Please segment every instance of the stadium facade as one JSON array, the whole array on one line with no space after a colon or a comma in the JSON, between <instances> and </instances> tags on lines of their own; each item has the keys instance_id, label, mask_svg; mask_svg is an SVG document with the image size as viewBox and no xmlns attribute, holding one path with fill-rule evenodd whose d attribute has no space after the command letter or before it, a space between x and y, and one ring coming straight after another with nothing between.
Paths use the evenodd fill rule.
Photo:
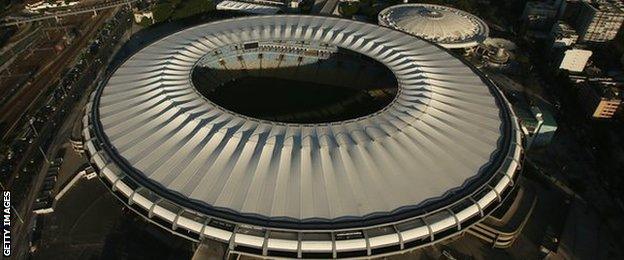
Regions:
<instances>
[{"instance_id":1,"label":"stadium facade","mask_svg":"<svg viewBox=\"0 0 624 260\"><path fill-rule=\"evenodd\" d=\"M378 16L378 21L380 25L400 30L413 35L427 39L449 49L458 49L475 47L486 39L489 33L489 29L486 23L476 16L461 10L446 6L427 4L412 3L410 4L402 4L391 6L381 11Z\"/></svg>"},{"instance_id":2,"label":"stadium facade","mask_svg":"<svg viewBox=\"0 0 624 260\"><path fill-rule=\"evenodd\" d=\"M165 37L139 51L124 62L94 91L86 108L83 135L87 154L102 180L122 202L154 224L193 241L209 239L228 243L230 252L262 257L311 258L367 257L393 254L435 243L463 232L495 210L515 186L522 158L522 136L510 105L492 82L474 68L448 51L429 42L389 28L337 18L306 16L263 16L226 20L195 26ZM208 83L220 84L241 78L253 68L257 71L283 66L296 67L302 64L321 64L309 78L322 80L326 58L341 50L362 55L384 65L396 79L397 88L389 102L378 110L351 118L323 122L299 123L250 117L220 106L205 96L195 84L192 73L199 68L219 68ZM345 75L334 75L336 81L344 80Z\"/></svg>"}]
</instances>

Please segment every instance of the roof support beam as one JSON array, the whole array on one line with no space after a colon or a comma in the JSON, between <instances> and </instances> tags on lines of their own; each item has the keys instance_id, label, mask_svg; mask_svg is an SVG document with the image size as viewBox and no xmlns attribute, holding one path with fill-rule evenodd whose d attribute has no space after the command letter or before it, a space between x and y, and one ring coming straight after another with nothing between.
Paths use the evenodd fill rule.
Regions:
<instances>
[{"instance_id":1,"label":"roof support beam","mask_svg":"<svg viewBox=\"0 0 624 260\"><path fill-rule=\"evenodd\" d=\"M485 185L492 190L496 195L498 202L501 202L502 200L502 199L498 191L493 187L489 184Z\"/></svg>"},{"instance_id":2,"label":"roof support beam","mask_svg":"<svg viewBox=\"0 0 624 260\"><path fill-rule=\"evenodd\" d=\"M456 223L456 226L458 231L461 230L461 225L459 220L455 213L450 209L447 209L447 210L453 217Z\"/></svg>"},{"instance_id":3,"label":"roof support beam","mask_svg":"<svg viewBox=\"0 0 624 260\"><path fill-rule=\"evenodd\" d=\"M128 198L128 205L132 205L134 203L134 199L133 199L136 193L144 189L143 188L141 185L140 187L134 190Z\"/></svg>"},{"instance_id":4,"label":"roof support beam","mask_svg":"<svg viewBox=\"0 0 624 260\"><path fill-rule=\"evenodd\" d=\"M427 221L426 222L425 218L421 218L421 219L423 222L427 227L429 233L430 241L434 241L434 235L431 227Z\"/></svg>"},{"instance_id":5,"label":"roof support beam","mask_svg":"<svg viewBox=\"0 0 624 260\"><path fill-rule=\"evenodd\" d=\"M148 212L148 217L151 218L153 217L154 213L154 209L157 205L158 204L164 200L163 198L160 198L152 204Z\"/></svg>"},{"instance_id":6,"label":"roof support beam","mask_svg":"<svg viewBox=\"0 0 624 260\"><path fill-rule=\"evenodd\" d=\"M176 230L178 226L177 222L179 218L184 211L184 209L180 209L182 210L179 210L172 222L172 229L175 230Z\"/></svg>"},{"instance_id":7,"label":"roof support beam","mask_svg":"<svg viewBox=\"0 0 624 260\"><path fill-rule=\"evenodd\" d=\"M298 258L302 258L302 233L298 232L300 233L297 233L297 242L298 240L297 249L297 256Z\"/></svg>"},{"instance_id":8,"label":"roof support beam","mask_svg":"<svg viewBox=\"0 0 624 260\"><path fill-rule=\"evenodd\" d=\"M470 196L469 198L468 196L469 200L470 200L476 205L479 211L480 217L483 217L484 215L483 209L482 209L480 205L475 199Z\"/></svg>"},{"instance_id":9,"label":"roof support beam","mask_svg":"<svg viewBox=\"0 0 624 260\"><path fill-rule=\"evenodd\" d=\"M403 237L401 233L396 226L397 225L392 225L392 226L398 237L399 241L400 249L403 250L404 248L404 242Z\"/></svg>"},{"instance_id":10,"label":"roof support beam","mask_svg":"<svg viewBox=\"0 0 624 260\"><path fill-rule=\"evenodd\" d=\"M200 232L199 235L201 241L205 236L204 233L206 227L211 219L212 218L208 217L204 220L201 230L200 228Z\"/></svg>"},{"instance_id":11,"label":"roof support beam","mask_svg":"<svg viewBox=\"0 0 624 260\"><path fill-rule=\"evenodd\" d=\"M335 234L333 232L329 235L331 235L332 243L332 254L333 258L337 258L336 242L335 238Z\"/></svg>"},{"instance_id":12,"label":"roof support beam","mask_svg":"<svg viewBox=\"0 0 624 260\"><path fill-rule=\"evenodd\" d=\"M268 239L271 231L270 230L266 230L264 236L264 238L262 248L262 253L264 256L268 255Z\"/></svg>"},{"instance_id":13,"label":"roof support beam","mask_svg":"<svg viewBox=\"0 0 624 260\"><path fill-rule=\"evenodd\" d=\"M234 231L233 229L232 234L229 241L228 245L228 249L230 250L234 250L235 246L235 240L236 234L238 230L238 226L235 226Z\"/></svg>"},{"instance_id":14,"label":"roof support beam","mask_svg":"<svg viewBox=\"0 0 624 260\"><path fill-rule=\"evenodd\" d=\"M362 233L363 233L366 244L367 255L371 256L372 252L369 239L368 232L367 234L366 230L363 230Z\"/></svg>"},{"instance_id":15,"label":"roof support beam","mask_svg":"<svg viewBox=\"0 0 624 260\"><path fill-rule=\"evenodd\" d=\"M111 188L112 191L115 192L118 190L116 186L119 181L121 181L121 179L125 177L125 176L125 175L118 178L114 181L113 182Z\"/></svg>"}]
</instances>

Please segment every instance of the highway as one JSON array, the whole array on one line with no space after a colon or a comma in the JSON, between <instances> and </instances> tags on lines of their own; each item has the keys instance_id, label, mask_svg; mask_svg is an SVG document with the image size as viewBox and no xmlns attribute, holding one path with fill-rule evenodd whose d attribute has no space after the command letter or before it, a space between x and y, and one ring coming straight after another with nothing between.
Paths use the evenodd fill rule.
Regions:
<instances>
[{"instance_id":1,"label":"highway","mask_svg":"<svg viewBox=\"0 0 624 260\"><path fill-rule=\"evenodd\" d=\"M81 7L73 8L66 10L52 13L48 14L42 14L25 17L6 17L0 24L0 26L7 26L16 25L38 21L49 19L56 19L60 17L80 14L92 12L96 12L102 10L113 8L119 6L125 5L129 5L140 0L117 0L104 3L93 5L86 7Z\"/></svg>"},{"instance_id":2,"label":"highway","mask_svg":"<svg viewBox=\"0 0 624 260\"><path fill-rule=\"evenodd\" d=\"M40 103L39 101L46 97L44 94L50 89L58 86L54 84L60 77L62 70L72 65L74 60L83 49L94 36L99 28L112 16L113 12L108 12L93 20L84 36L74 45L65 52L49 66L49 69L41 73L34 79L33 83L27 86L17 96L12 99L0 109L0 118L12 126L6 130L7 136L10 136L13 129L23 124L27 124L29 118L24 117L33 105ZM14 173L6 184L4 185L11 188L16 178L15 174L19 174L20 169L21 169L29 156L23 156L21 160L14 169ZM36 152L37 146L35 142L23 153L26 155Z\"/></svg>"},{"instance_id":3,"label":"highway","mask_svg":"<svg viewBox=\"0 0 624 260\"><path fill-rule=\"evenodd\" d=\"M27 112L32 104L36 103L35 101L52 86L52 83L59 79L59 76L63 69L71 65L71 64L87 44L97 30L111 13L105 13L91 20L83 35L77 42L67 48L52 62L45 67L41 69L41 71L35 78L31 84L24 88L18 93L4 104L0 109L0 122L6 123L7 129L2 137L2 141L9 136L21 120L23 115Z\"/></svg>"},{"instance_id":4,"label":"highway","mask_svg":"<svg viewBox=\"0 0 624 260\"><path fill-rule=\"evenodd\" d=\"M62 117L62 123L56 126L51 124L47 124L39 130L42 137L47 132L53 132L53 140L46 152L48 158L53 158L57 152L58 148L67 141L67 137L71 134L72 127L74 122L78 121L82 114L81 112L88 99L86 88L91 89L104 73L105 64L108 63L99 60L113 59L110 53L114 53L119 46L119 41L110 41L110 35L106 44L102 43L101 48L94 57L89 58L89 63L79 80L75 82L72 89L81 99L75 100L68 97L63 106L69 113ZM24 201L19 207L19 211L23 214L25 223L21 225L17 223L13 226L14 230L23 229L28 227L30 222L33 202L39 192L45 177L46 168L45 164L38 173L36 178L28 188L28 193ZM86 42L96 36L96 32L108 21L110 21L117 10L111 10L102 15L93 25L93 29L88 36L85 36ZM16 232L19 236L14 244L20 249L25 249L23 245L27 244L28 232ZM115 35L122 35L126 32L128 27L119 25L121 26L116 27ZM124 21L130 17L126 16L118 15L120 23ZM26 252L17 251L17 256L22 255ZM35 140L33 147L42 140ZM10 181L9 185L13 185Z\"/></svg>"}]
</instances>

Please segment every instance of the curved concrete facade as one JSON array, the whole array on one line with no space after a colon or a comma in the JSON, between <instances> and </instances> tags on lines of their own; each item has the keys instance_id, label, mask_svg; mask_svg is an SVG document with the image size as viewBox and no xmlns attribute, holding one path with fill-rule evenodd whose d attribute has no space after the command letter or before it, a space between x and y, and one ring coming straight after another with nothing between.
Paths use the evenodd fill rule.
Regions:
<instances>
[{"instance_id":1,"label":"curved concrete facade","mask_svg":"<svg viewBox=\"0 0 624 260\"><path fill-rule=\"evenodd\" d=\"M512 188L522 154L521 135L514 115L501 93L486 77L442 48L400 32L374 25L326 17L298 16L264 16L227 20L196 26L166 37L146 47L128 59L92 94L83 123L86 150L101 177L121 199L137 212L160 226L193 240L208 238L230 243L231 250L258 256L276 257L338 257L382 255L418 247L450 236L477 222L494 209ZM399 85L397 95L389 105L369 115L344 121L315 124L290 124L250 118L222 108L199 94L191 81L191 71L208 53L231 57L242 57L264 43L287 44L295 41L304 51L313 46L328 46L348 49L377 60L392 71Z\"/></svg>"}]
</instances>

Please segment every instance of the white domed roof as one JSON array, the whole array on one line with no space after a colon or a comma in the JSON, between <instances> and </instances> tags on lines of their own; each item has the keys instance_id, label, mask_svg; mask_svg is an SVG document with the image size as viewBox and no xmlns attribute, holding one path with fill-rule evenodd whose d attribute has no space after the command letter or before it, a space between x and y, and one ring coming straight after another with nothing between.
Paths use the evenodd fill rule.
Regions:
<instances>
[{"instance_id":1,"label":"white domed roof","mask_svg":"<svg viewBox=\"0 0 624 260\"><path fill-rule=\"evenodd\" d=\"M475 46L486 38L489 30L486 24L476 16L460 10L444 6L425 4L401 4L384 9L379 15L379 24L384 26L393 28L435 42L446 48L463 48Z\"/></svg>"}]
</instances>

